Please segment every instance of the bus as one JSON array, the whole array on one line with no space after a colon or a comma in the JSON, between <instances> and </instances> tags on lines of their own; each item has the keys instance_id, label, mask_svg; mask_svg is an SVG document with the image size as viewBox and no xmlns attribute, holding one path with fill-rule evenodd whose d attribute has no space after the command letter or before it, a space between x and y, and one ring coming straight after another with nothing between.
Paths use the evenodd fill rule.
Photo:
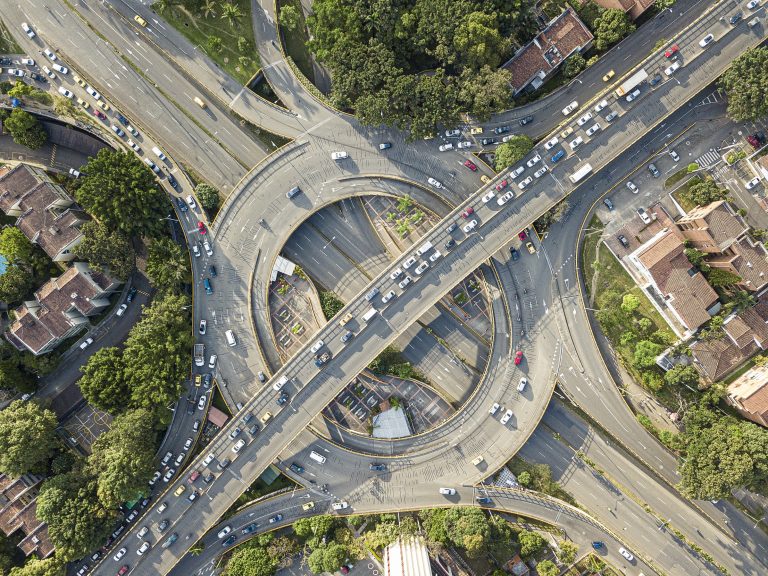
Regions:
<instances>
[{"instance_id":1,"label":"bus","mask_svg":"<svg viewBox=\"0 0 768 576\"><path fill-rule=\"evenodd\" d=\"M592 172L592 167L588 162L569 176L571 182L575 184L581 180L586 176Z\"/></svg>"}]
</instances>

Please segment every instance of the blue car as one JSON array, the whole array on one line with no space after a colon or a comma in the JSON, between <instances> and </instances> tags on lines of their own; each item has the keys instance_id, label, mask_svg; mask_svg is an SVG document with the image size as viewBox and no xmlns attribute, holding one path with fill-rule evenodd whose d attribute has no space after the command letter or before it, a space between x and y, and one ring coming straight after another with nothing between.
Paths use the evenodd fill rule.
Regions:
<instances>
[{"instance_id":1,"label":"blue car","mask_svg":"<svg viewBox=\"0 0 768 576\"><path fill-rule=\"evenodd\" d=\"M123 115L118 113L117 116L118 121L125 126L129 125L128 124L128 121Z\"/></svg>"},{"instance_id":2,"label":"blue car","mask_svg":"<svg viewBox=\"0 0 768 576\"><path fill-rule=\"evenodd\" d=\"M188 208L187 204L186 203L183 199L177 197L176 201L178 208L181 212L187 212Z\"/></svg>"},{"instance_id":3,"label":"blue car","mask_svg":"<svg viewBox=\"0 0 768 576\"><path fill-rule=\"evenodd\" d=\"M565 150L561 150L555 154L551 159L552 162L555 163L557 162L565 156Z\"/></svg>"}]
</instances>

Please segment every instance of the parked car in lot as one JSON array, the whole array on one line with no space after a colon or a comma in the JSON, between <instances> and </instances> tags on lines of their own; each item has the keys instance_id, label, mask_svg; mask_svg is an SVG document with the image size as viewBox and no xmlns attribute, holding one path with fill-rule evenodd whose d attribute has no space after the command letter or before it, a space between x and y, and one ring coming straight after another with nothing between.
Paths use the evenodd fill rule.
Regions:
<instances>
[{"instance_id":1,"label":"parked car in lot","mask_svg":"<svg viewBox=\"0 0 768 576\"><path fill-rule=\"evenodd\" d=\"M629 190L631 190L633 194L637 194L638 192L638 187L630 180L631 181L627 181L626 186Z\"/></svg>"},{"instance_id":2,"label":"parked car in lot","mask_svg":"<svg viewBox=\"0 0 768 576\"><path fill-rule=\"evenodd\" d=\"M654 163L650 163L648 166L648 169L651 174L654 178L660 177L660 173Z\"/></svg>"},{"instance_id":3,"label":"parked car in lot","mask_svg":"<svg viewBox=\"0 0 768 576\"><path fill-rule=\"evenodd\" d=\"M749 182L745 183L746 190L750 190L756 187L760 181L760 177L756 177L749 181Z\"/></svg>"},{"instance_id":4,"label":"parked car in lot","mask_svg":"<svg viewBox=\"0 0 768 576\"><path fill-rule=\"evenodd\" d=\"M637 209L637 212L642 221L646 224L650 224L651 223L651 219L647 212L646 212L644 208L641 207Z\"/></svg>"}]
</instances>

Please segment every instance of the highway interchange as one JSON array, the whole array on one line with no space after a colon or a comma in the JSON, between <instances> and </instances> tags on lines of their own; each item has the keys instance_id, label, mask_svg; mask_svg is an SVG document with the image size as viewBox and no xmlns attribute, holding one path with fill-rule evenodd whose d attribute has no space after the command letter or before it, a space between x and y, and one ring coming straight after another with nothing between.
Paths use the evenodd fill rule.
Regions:
<instances>
[{"instance_id":1,"label":"highway interchange","mask_svg":"<svg viewBox=\"0 0 768 576\"><path fill-rule=\"evenodd\" d=\"M460 492L449 503L472 505L476 485L523 447L548 405L554 385L558 380L586 411L669 484L676 484L675 461L637 424L617 390L591 336L579 289L573 254L581 226L565 226L556 250L538 248L524 322L529 328L521 339L509 313L509 296L522 280L504 267L508 240L572 189L566 177L587 161L597 170L614 161L618 152L645 138L663 150L668 117L700 91L737 55L763 38L764 29L731 28L721 17L737 10L734 2L720 3L677 38L687 64L673 77L631 104L608 97L621 115L556 166L542 148L538 151L550 171L532 185L503 206L480 201L487 189L475 193L478 177L460 168L460 155L436 153L436 141L411 143L389 130L363 128L350 117L324 108L301 88L271 46L270 29L256 35L269 80L296 117L256 100L261 126L297 139L271 155L224 112L208 114L191 106L180 116L146 77L123 65L113 48L127 54L150 49L133 36L135 28L121 13L142 7L118 2L113 7L78 3L75 17L62 5L51 1L39 16L23 12L50 44L63 22L84 40L67 47L65 37L56 47L122 109L141 119L143 111L180 124L157 137L165 149L232 193L210 229L215 240L212 258L193 259L196 279L201 281L210 262L218 269L214 295L195 297L195 318L209 318L206 346L220 355L216 375L229 402L246 405L193 464L196 468L207 454L234 457L228 434L243 413L274 416L194 503L172 493L187 477L180 473L146 513L153 519L159 502L169 502L167 514L189 537L164 550L157 545L140 558L132 554L133 574L166 574L192 545L271 462L303 457L313 445L330 455L323 471L330 479L346 476L330 490L360 513L448 504L436 487L455 486ZM356 316L348 326L357 334L345 347L338 341L342 330L334 319L318 333L333 354L328 364L318 371L307 345L281 368L271 341L265 300L273 261L297 227L315 211L350 197L371 194L402 196L407 193L444 218L428 236L438 248L451 236L458 243L403 291L388 277L411 253L385 267L341 312ZM385 346L410 328L458 281L489 259L499 260L495 279L489 277L494 323L493 346L482 382L453 419L426 435L382 444L366 443L357 455L316 437L307 429L320 409ZM493 493L494 506L561 524L563 507L530 494L500 491ZM716 560L738 573L757 574L766 569L757 558L766 558L762 539L740 542L750 552L733 550L733 541L726 536ZM400 294L366 325L360 318L372 306L363 297L374 286L384 293L392 287ZM669 573L711 573L712 566L682 564L693 561L684 550L668 563L655 559ZM579 189L584 214L604 190L598 174ZM166 76L173 85L184 86L190 80L173 68L162 70L156 57L142 56L152 63L147 71ZM507 427L488 415L488 406L495 400L514 410L514 419ZM285 374L291 402L278 412L271 384ZM233 91L212 74L197 79L209 94ZM187 429L199 415L176 409L172 431ZM182 40L150 31L152 43L169 52ZM569 531L586 531L591 521L571 511ZM367 464L392 453L385 473L371 473ZM563 120L558 114L538 119L538 135ZM706 32L714 32L719 42L703 52L696 43ZM533 383L522 396L514 388L523 372ZM658 52L643 64L649 70L659 68L664 58ZM238 345L228 350L223 338L229 328L236 334ZM110 39L110 46L95 38L81 18ZM115 565L109 557L94 573L113 574ZM198 216L190 211L178 215L190 230ZM264 388L255 376L260 369L274 376ZM527 111L521 108L493 122L510 122ZM329 154L340 149L350 153L347 160L332 161ZM525 362L516 368L510 354L520 348ZM291 201L285 192L298 183L303 193ZM476 213L467 220L458 216L470 204ZM384 155L377 148L382 140L394 143ZM461 228L475 218L478 226L465 234ZM643 544L624 534L641 556ZM449 235L444 229L454 220L461 226ZM485 458L481 469L470 463L479 454ZM430 187L426 178L436 178L444 187ZM278 499L269 501L276 511L286 504ZM588 108L585 101L570 123ZM98 71L111 70L115 81ZM203 92L192 85L186 94ZM123 537L135 543L134 531ZM297 517L286 514L284 524ZM336 475L333 470L355 471Z\"/></svg>"}]
</instances>

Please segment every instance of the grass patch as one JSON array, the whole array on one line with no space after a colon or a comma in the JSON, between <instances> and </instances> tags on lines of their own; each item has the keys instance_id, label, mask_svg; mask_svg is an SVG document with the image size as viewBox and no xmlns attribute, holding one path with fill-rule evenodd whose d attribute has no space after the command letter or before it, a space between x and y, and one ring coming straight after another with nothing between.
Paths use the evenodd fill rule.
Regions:
<instances>
[{"instance_id":1,"label":"grass patch","mask_svg":"<svg viewBox=\"0 0 768 576\"><path fill-rule=\"evenodd\" d=\"M700 182L701 178L694 177L689 180L679 187L679 188L672 192L673 197L683 209L687 213L694 209L697 205L687 200L687 193L691 185Z\"/></svg>"},{"instance_id":2,"label":"grass patch","mask_svg":"<svg viewBox=\"0 0 768 576\"><path fill-rule=\"evenodd\" d=\"M255 48L251 19L251 3L247 0L231 0L231 3L239 7L242 15L233 25L221 17L221 7L217 7L216 13L205 16L201 13L194 14L183 6L177 5L170 6L162 12L162 17L219 65L227 73L244 85L253 77L260 67L260 60ZM212 41L211 38L219 38L220 42Z\"/></svg>"},{"instance_id":3,"label":"grass patch","mask_svg":"<svg viewBox=\"0 0 768 576\"><path fill-rule=\"evenodd\" d=\"M278 0L278 7L291 5L297 10L300 16L300 23L294 30L290 30L284 27L280 27L280 31L284 48L286 52L294 61L303 74L314 83L314 69L312 63L311 56L306 44L309 40L309 37L303 12L300 0Z\"/></svg>"},{"instance_id":4,"label":"grass patch","mask_svg":"<svg viewBox=\"0 0 768 576\"><path fill-rule=\"evenodd\" d=\"M401 351L393 346L387 346L380 354L377 358L372 361L368 368L374 372L381 374L390 374L405 379L417 380L423 382L428 382L426 376L422 374L403 358Z\"/></svg>"},{"instance_id":5,"label":"grass patch","mask_svg":"<svg viewBox=\"0 0 768 576\"><path fill-rule=\"evenodd\" d=\"M18 54L23 52L19 45L16 42L3 22L0 19L0 53L7 54Z\"/></svg>"},{"instance_id":6,"label":"grass patch","mask_svg":"<svg viewBox=\"0 0 768 576\"><path fill-rule=\"evenodd\" d=\"M224 519L228 518L234 515L239 508L258 498L278 491L285 488L297 486L294 482L284 475L280 474L272 484L267 484L259 477L253 482L245 492L243 492L224 515Z\"/></svg>"},{"instance_id":7,"label":"grass patch","mask_svg":"<svg viewBox=\"0 0 768 576\"><path fill-rule=\"evenodd\" d=\"M327 321L333 317L344 307L344 303L332 292L328 291L320 291L319 296L322 309Z\"/></svg>"},{"instance_id":8,"label":"grass patch","mask_svg":"<svg viewBox=\"0 0 768 576\"><path fill-rule=\"evenodd\" d=\"M256 81L252 86L252 91L265 100L283 108L287 108L285 106L275 93L267 80L262 75L261 79Z\"/></svg>"},{"instance_id":9,"label":"grass patch","mask_svg":"<svg viewBox=\"0 0 768 576\"><path fill-rule=\"evenodd\" d=\"M679 170L666 179L664 183L664 188L669 188L673 186L682 180L689 173L687 167Z\"/></svg>"}]
</instances>

